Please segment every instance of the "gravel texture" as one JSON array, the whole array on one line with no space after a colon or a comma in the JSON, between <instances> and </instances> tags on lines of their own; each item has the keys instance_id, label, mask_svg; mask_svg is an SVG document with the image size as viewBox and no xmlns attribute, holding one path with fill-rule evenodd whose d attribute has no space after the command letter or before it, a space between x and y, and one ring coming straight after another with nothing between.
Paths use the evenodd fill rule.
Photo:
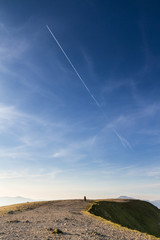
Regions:
<instances>
[{"instance_id":1,"label":"gravel texture","mask_svg":"<svg viewBox=\"0 0 160 240\"><path fill-rule=\"evenodd\" d=\"M76 240L80 239L105 240L136 240L155 239L159 239L142 233L117 226L113 224L108 223L107 221L103 221L98 218L86 213L82 212L82 210L86 209L89 203L81 200L64 200L60 201L52 201L45 205L39 207L35 209L30 209L26 211L9 214L5 216L0 217L0 239L7 240L38 240L67 239L71 239ZM62 231L62 233L57 234L58 230Z\"/></svg>"}]
</instances>

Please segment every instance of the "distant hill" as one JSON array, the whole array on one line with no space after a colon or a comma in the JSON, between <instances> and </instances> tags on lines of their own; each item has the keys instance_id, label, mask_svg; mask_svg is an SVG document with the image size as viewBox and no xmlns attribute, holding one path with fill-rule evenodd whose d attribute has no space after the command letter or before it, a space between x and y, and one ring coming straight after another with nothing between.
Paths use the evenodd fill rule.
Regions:
<instances>
[{"instance_id":1,"label":"distant hill","mask_svg":"<svg viewBox=\"0 0 160 240\"><path fill-rule=\"evenodd\" d=\"M119 196L118 199L134 199L134 198L126 196Z\"/></svg>"},{"instance_id":2,"label":"distant hill","mask_svg":"<svg viewBox=\"0 0 160 240\"><path fill-rule=\"evenodd\" d=\"M0 206L4 206L9 205L20 203L31 202L36 201L34 200L29 198L25 198L20 196L14 197L10 197L4 196L6 197L0 197Z\"/></svg>"},{"instance_id":3,"label":"distant hill","mask_svg":"<svg viewBox=\"0 0 160 240\"><path fill-rule=\"evenodd\" d=\"M159 227L160 219L160 210L156 207L150 203L145 201L128 199L107 199L109 200L101 201L96 201L91 207L88 211L93 214L101 217L125 227L127 227L131 229L133 229L153 235L157 237L160 237L160 225Z\"/></svg>"},{"instance_id":4,"label":"distant hill","mask_svg":"<svg viewBox=\"0 0 160 240\"><path fill-rule=\"evenodd\" d=\"M156 201L151 201L151 203L160 209L160 200L154 200Z\"/></svg>"},{"instance_id":5,"label":"distant hill","mask_svg":"<svg viewBox=\"0 0 160 240\"><path fill-rule=\"evenodd\" d=\"M155 201L145 200L149 202L160 209L160 200L153 200ZM136 199L131 197L125 196L121 196L117 198L120 199Z\"/></svg>"}]
</instances>

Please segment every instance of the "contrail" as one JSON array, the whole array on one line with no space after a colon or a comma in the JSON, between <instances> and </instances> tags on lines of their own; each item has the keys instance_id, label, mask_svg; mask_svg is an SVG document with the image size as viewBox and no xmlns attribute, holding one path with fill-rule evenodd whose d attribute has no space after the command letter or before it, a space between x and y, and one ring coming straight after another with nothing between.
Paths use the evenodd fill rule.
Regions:
<instances>
[{"instance_id":1,"label":"contrail","mask_svg":"<svg viewBox=\"0 0 160 240\"><path fill-rule=\"evenodd\" d=\"M52 36L53 38L56 42L62 52L68 61L74 71L80 80L83 85L86 89L89 94L94 101L98 107L102 112L105 118L106 118L106 115L103 110L101 106L94 96L92 94L90 90L87 86L82 78L74 66L64 50L60 44L51 30L47 24L46 27ZM120 141L123 146L129 148L131 151L132 149L132 148L129 142L119 134L118 133L113 127L113 131Z\"/></svg>"},{"instance_id":2,"label":"contrail","mask_svg":"<svg viewBox=\"0 0 160 240\"><path fill-rule=\"evenodd\" d=\"M113 128L113 130L116 135L119 139L121 143L124 147L129 149L132 150L133 150L131 145L128 141L128 140L123 137Z\"/></svg>"},{"instance_id":3,"label":"contrail","mask_svg":"<svg viewBox=\"0 0 160 240\"><path fill-rule=\"evenodd\" d=\"M98 107L102 110L101 106L100 105L96 99L92 94L91 92L85 83L80 75L76 69L67 55L60 44L51 30L47 24L46 26L47 28L50 33L54 39L64 55L70 64L72 68L82 83L88 92L89 94L92 98Z\"/></svg>"}]
</instances>

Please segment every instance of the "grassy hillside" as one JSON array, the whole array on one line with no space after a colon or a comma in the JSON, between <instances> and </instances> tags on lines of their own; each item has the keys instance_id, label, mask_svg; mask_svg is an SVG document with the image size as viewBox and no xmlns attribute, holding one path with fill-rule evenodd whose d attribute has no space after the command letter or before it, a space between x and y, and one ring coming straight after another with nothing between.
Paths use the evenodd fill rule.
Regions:
<instances>
[{"instance_id":1,"label":"grassy hillside","mask_svg":"<svg viewBox=\"0 0 160 240\"><path fill-rule=\"evenodd\" d=\"M94 203L93 204L88 211L93 214L101 217L123 226L153 235L157 237L160 237L160 210L156 207L148 202L137 200L115 199L112 200L98 201Z\"/></svg>"}]
</instances>

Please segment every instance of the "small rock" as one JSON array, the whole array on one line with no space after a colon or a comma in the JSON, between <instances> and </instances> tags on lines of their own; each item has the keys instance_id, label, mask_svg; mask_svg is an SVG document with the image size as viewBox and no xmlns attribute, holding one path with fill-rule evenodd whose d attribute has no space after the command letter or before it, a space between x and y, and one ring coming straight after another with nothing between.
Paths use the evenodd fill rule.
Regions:
<instances>
[{"instance_id":1,"label":"small rock","mask_svg":"<svg viewBox=\"0 0 160 240\"><path fill-rule=\"evenodd\" d=\"M33 210L35 208L29 207L25 210Z\"/></svg>"},{"instance_id":2,"label":"small rock","mask_svg":"<svg viewBox=\"0 0 160 240\"><path fill-rule=\"evenodd\" d=\"M54 229L52 232L52 234L64 234L62 233L64 232L59 229Z\"/></svg>"},{"instance_id":3,"label":"small rock","mask_svg":"<svg viewBox=\"0 0 160 240\"><path fill-rule=\"evenodd\" d=\"M17 220L11 220L6 222L10 223L19 223L21 221Z\"/></svg>"},{"instance_id":4,"label":"small rock","mask_svg":"<svg viewBox=\"0 0 160 240\"><path fill-rule=\"evenodd\" d=\"M12 211L8 211L8 214L14 214L14 212Z\"/></svg>"},{"instance_id":5,"label":"small rock","mask_svg":"<svg viewBox=\"0 0 160 240\"><path fill-rule=\"evenodd\" d=\"M54 231L53 228L49 228L46 230L50 231Z\"/></svg>"},{"instance_id":6,"label":"small rock","mask_svg":"<svg viewBox=\"0 0 160 240\"><path fill-rule=\"evenodd\" d=\"M102 235L100 233L96 232L91 232L91 235Z\"/></svg>"}]
</instances>

